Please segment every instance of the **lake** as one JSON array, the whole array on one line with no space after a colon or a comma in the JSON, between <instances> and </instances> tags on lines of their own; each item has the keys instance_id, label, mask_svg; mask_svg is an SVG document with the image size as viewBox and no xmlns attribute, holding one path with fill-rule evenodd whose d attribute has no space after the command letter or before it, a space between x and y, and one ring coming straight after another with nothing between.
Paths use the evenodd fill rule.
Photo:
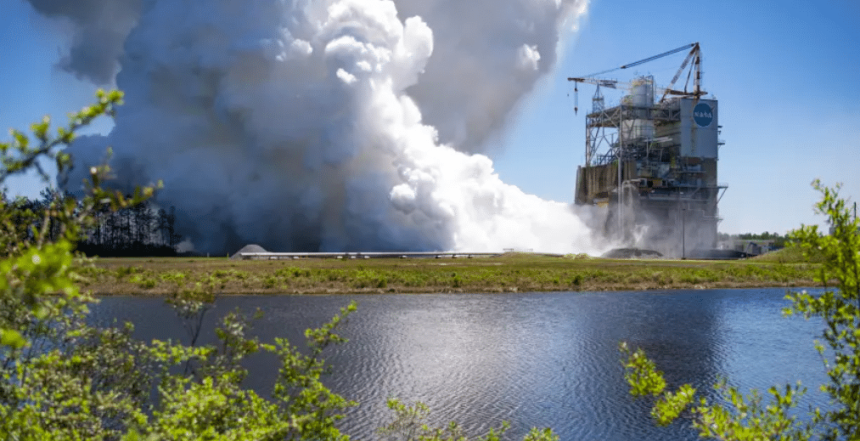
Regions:
<instances>
[{"instance_id":1,"label":"lake","mask_svg":"<svg viewBox=\"0 0 860 441\"><path fill-rule=\"evenodd\" d=\"M703 290L591 293L571 292L500 294L450 294L327 296L233 296L220 298L207 318L209 334L217 317L238 307L247 311L262 310L265 316L255 323L255 335L268 342L278 335L302 344L304 329L320 325L353 299L359 307L339 333L351 341L329 350L327 357L335 369L324 381L334 391L361 404L348 412L342 428L355 439L376 440L375 429L391 420L385 399L396 396L405 402L422 401L431 408L431 424L442 425L455 419L473 436L505 420L511 423L508 439L520 439L532 427L552 427L562 440L672 440L697 439L686 420L662 429L653 426L648 415L649 403L630 398L622 374L618 344L621 339L646 350L673 387L688 382L713 397L712 386L722 376L745 391L752 387L764 392L771 385L801 380L810 390L802 403L823 406L827 400L815 387L827 379L812 341L823 327L820 319L782 318L785 290L779 289ZM184 336L182 325L160 298L130 297L105 297L93 310L93 318L103 323L114 319L134 321L137 336L144 339ZM248 385L263 394L270 390L277 368L274 358L263 356L251 360Z\"/></svg>"}]
</instances>

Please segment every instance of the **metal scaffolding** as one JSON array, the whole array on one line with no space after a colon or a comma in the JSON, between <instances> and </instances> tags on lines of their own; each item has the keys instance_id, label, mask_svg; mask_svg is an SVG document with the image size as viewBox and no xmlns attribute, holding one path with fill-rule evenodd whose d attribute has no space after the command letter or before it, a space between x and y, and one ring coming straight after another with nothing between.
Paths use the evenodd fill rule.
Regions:
<instances>
[{"instance_id":1,"label":"metal scaffolding","mask_svg":"<svg viewBox=\"0 0 860 441\"><path fill-rule=\"evenodd\" d=\"M690 52L668 88L657 88L653 76L641 76L628 83L588 76L568 79L574 82L596 84L591 110L586 116L585 164L578 169L577 178L576 203L609 207L610 212L605 227L607 233L629 239L634 229L644 225L651 232L647 235L652 241L677 242L677 246L665 245L683 255L689 243L702 249L716 246L719 201L728 186L717 182L718 149L722 145L717 117L717 100L704 98L705 93L701 89L701 67L699 46L695 43L690 45L614 69L622 69L690 48ZM691 92L671 89L688 64L696 86ZM617 105L607 106L602 90L607 88L620 89L626 92ZM655 99L655 93L663 93L659 101Z\"/></svg>"}]
</instances>

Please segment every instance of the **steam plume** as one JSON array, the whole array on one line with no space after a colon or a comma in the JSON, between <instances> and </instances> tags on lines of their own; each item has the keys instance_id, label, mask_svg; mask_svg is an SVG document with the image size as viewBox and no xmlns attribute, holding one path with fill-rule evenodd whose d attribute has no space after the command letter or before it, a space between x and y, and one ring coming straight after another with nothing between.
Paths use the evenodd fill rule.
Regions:
<instances>
[{"instance_id":1,"label":"steam plume","mask_svg":"<svg viewBox=\"0 0 860 441\"><path fill-rule=\"evenodd\" d=\"M123 42L128 33L134 25L140 13L142 0L78 0L74 1L60 0L27 0L36 11L48 17L62 18L68 21L68 30L71 42L68 52L58 62L59 67L81 79L85 79L99 85L111 84L118 67L118 58L121 54Z\"/></svg>"},{"instance_id":2,"label":"steam plume","mask_svg":"<svg viewBox=\"0 0 860 441\"><path fill-rule=\"evenodd\" d=\"M174 1L144 0L124 41L116 84L126 92L126 105L118 111L115 128L108 137L85 137L73 146L76 156L90 162L100 159L107 144L114 147L113 166L126 184L164 180L166 189L158 197L159 204L176 206L180 230L189 235L199 249L222 252L252 241L276 250L412 250L445 249L497 250L510 247L562 252L594 250L588 230L566 204L544 201L501 182L483 151L521 97L554 62L555 47L565 24L584 12L584 3L576 0L528 0L488 1L402 0L250 1L246 0ZM135 1L118 2L131 9Z\"/></svg>"}]
</instances>

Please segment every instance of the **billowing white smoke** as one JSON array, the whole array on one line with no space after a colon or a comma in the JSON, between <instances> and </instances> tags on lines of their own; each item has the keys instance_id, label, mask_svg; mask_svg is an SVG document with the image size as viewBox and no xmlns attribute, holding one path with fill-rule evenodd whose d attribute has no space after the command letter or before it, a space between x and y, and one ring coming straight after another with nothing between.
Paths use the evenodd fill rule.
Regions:
<instances>
[{"instance_id":1,"label":"billowing white smoke","mask_svg":"<svg viewBox=\"0 0 860 441\"><path fill-rule=\"evenodd\" d=\"M126 37L116 84L126 92L126 105L119 110L114 130L107 138L85 137L73 147L76 155L91 161L100 159L107 144L114 146L113 166L126 184L163 180L166 188L158 197L159 204L176 206L179 226L201 250L231 251L250 241L274 250L396 250L529 248L556 252L595 251L588 230L566 204L544 201L500 181L486 155L468 153L488 148L488 142L515 105L553 61L556 43L565 23L584 12L584 5L574 0L443 1L439 0L346 0L287 1L261 0L166 1L144 0L136 25ZM417 15L401 20L398 12Z\"/></svg>"},{"instance_id":2,"label":"billowing white smoke","mask_svg":"<svg viewBox=\"0 0 860 441\"><path fill-rule=\"evenodd\" d=\"M538 79L554 67L559 36L569 32L585 12L589 0L395 0L401 17L421 16L434 32L434 52L418 84L409 88L407 92L418 102L426 123L438 129L441 142L453 144L460 151L483 152L498 144L492 138L507 122L510 111L533 86Z\"/></svg>"},{"instance_id":3,"label":"billowing white smoke","mask_svg":"<svg viewBox=\"0 0 860 441\"><path fill-rule=\"evenodd\" d=\"M60 18L65 20L64 26L69 34L70 42L68 53L59 60L58 64L60 68L73 74L79 78L88 80L96 84L110 84L117 70L117 59L122 51L123 41L135 23L141 11L142 0L122 0L118 1L106 0L27 0L37 11L46 16Z\"/></svg>"}]
</instances>

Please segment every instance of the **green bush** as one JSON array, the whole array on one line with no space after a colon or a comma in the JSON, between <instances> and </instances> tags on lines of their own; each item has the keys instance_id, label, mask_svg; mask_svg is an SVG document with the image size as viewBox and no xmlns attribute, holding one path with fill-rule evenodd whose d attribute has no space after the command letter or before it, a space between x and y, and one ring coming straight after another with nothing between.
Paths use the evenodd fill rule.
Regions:
<instances>
[{"instance_id":1,"label":"green bush","mask_svg":"<svg viewBox=\"0 0 860 441\"><path fill-rule=\"evenodd\" d=\"M115 276L117 280L121 280L127 276L137 274L143 271L141 268L137 267L128 266L124 266L119 268L115 272Z\"/></svg>"},{"instance_id":2,"label":"green bush","mask_svg":"<svg viewBox=\"0 0 860 441\"><path fill-rule=\"evenodd\" d=\"M178 271L170 271L160 275L160 280L164 282L173 283L177 285L182 285L184 282L186 277L185 273Z\"/></svg>"}]
</instances>

